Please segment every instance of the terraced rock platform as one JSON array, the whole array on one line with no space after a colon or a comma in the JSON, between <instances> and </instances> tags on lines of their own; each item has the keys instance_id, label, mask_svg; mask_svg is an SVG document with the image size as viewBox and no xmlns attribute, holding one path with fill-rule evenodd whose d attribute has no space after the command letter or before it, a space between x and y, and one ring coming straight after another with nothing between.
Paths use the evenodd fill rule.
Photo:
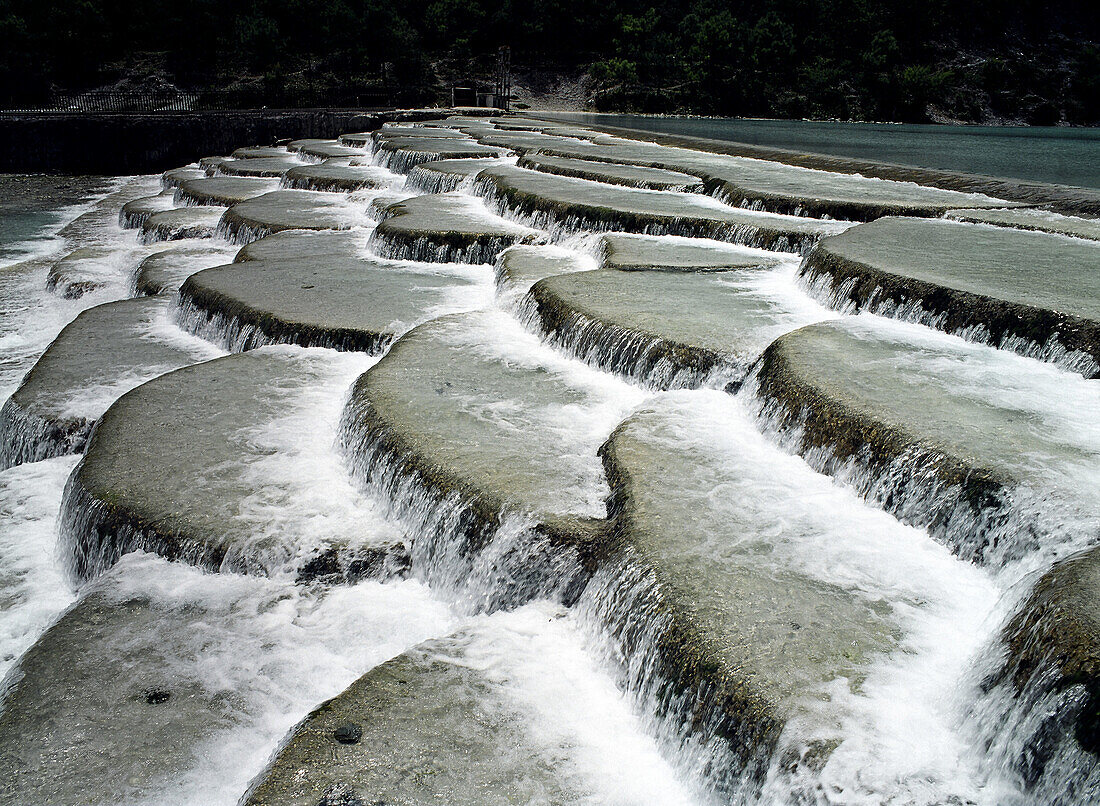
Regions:
<instances>
[{"instance_id":1,"label":"terraced rock platform","mask_svg":"<svg viewBox=\"0 0 1100 806\"><path fill-rule=\"evenodd\" d=\"M417 126L409 125L384 125L377 130L367 134L363 144L368 140L374 142L399 137L418 137L432 139L450 139L469 140L468 135L458 129L454 129L437 126L422 125Z\"/></svg>"},{"instance_id":2,"label":"terraced rock platform","mask_svg":"<svg viewBox=\"0 0 1100 806\"><path fill-rule=\"evenodd\" d=\"M552 342L597 368L620 374L653 388L691 388L703 385L736 389L752 364L775 337L813 319L789 311L758 289L760 268L737 271L678 272L605 269L549 277L534 284L530 290L529 320Z\"/></svg>"},{"instance_id":3,"label":"terraced rock platform","mask_svg":"<svg viewBox=\"0 0 1100 806\"><path fill-rule=\"evenodd\" d=\"M361 156L367 153L361 148L355 147L333 140L311 139L293 141L287 145L288 150L319 161L332 158L344 158Z\"/></svg>"},{"instance_id":4,"label":"terraced rock platform","mask_svg":"<svg viewBox=\"0 0 1100 806\"><path fill-rule=\"evenodd\" d=\"M131 229L140 228L151 215L160 212L173 209L176 205L174 199L174 190L165 190L159 194L134 200L127 202L121 207L119 215L119 224L125 229Z\"/></svg>"},{"instance_id":5,"label":"terraced rock platform","mask_svg":"<svg viewBox=\"0 0 1100 806\"><path fill-rule=\"evenodd\" d=\"M288 188L321 191L348 192L368 188L384 188L393 187L394 177L392 173L380 167L343 164L338 162L324 162L318 164L299 166L292 169L285 174L284 182Z\"/></svg>"},{"instance_id":6,"label":"terraced rock platform","mask_svg":"<svg viewBox=\"0 0 1100 806\"><path fill-rule=\"evenodd\" d=\"M683 272L726 271L751 268L769 268L777 265L785 258L769 251L752 249L714 240L673 236L654 236L613 232L602 235L599 244L600 266L627 271L678 271Z\"/></svg>"},{"instance_id":7,"label":"terraced rock platform","mask_svg":"<svg viewBox=\"0 0 1100 806\"><path fill-rule=\"evenodd\" d=\"M0 468L81 451L96 420L117 397L147 380L180 367L214 357L219 353L209 345L173 332L166 318L167 299L138 298L100 305L83 312L58 335L0 411Z\"/></svg>"},{"instance_id":8,"label":"terraced rock platform","mask_svg":"<svg viewBox=\"0 0 1100 806\"><path fill-rule=\"evenodd\" d=\"M573 251L550 245L519 245L508 248L499 254L495 268L498 289L513 296L524 295L537 282L547 277L574 272L590 270L594 267L594 261L587 260Z\"/></svg>"},{"instance_id":9,"label":"terraced rock platform","mask_svg":"<svg viewBox=\"0 0 1100 806\"><path fill-rule=\"evenodd\" d=\"M1096 593L1100 588L1100 551L1093 548L1056 564L1036 584L1029 597L1004 630L1005 658L993 677L997 684L1008 692L1007 702L1022 701L1027 718L1008 742L997 738L1007 762L1023 772L1036 796L1048 801L1086 802L1100 783L1096 770L1083 770L1083 776L1069 778L1070 789L1066 791L1065 766L1083 753L1088 757L1100 753L1100 614ZM1002 706L1001 718L1010 722L1014 717Z\"/></svg>"},{"instance_id":10,"label":"terraced rock platform","mask_svg":"<svg viewBox=\"0 0 1100 806\"><path fill-rule=\"evenodd\" d=\"M442 524L422 524L412 550L439 583L452 587L466 578L469 568L511 516L542 539L518 542L515 550L533 555L517 557L516 580L502 580L504 599L553 589L573 597L599 541L604 489L602 473L595 459L597 422L614 423L639 393L616 381L581 372L565 360L532 348L534 339L503 313L481 312L439 318L414 329L394 343L388 354L354 385L344 416L344 445L360 479L418 517L443 518ZM420 494L437 503L427 506L412 499Z\"/></svg>"},{"instance_id":11,"label":"terraced rock platform","mask_svg":"<svg viewBox=\"0 0 1100 806\"><path fill-rule=\"evenodd\" d=\"M498 165L481 172L476 179L477 192L500 210L530 217L539 226L572 229L608 230L714 238L779 251L801 252L806 250L822 237L842 232L849 224L764 213L730 207L700 195L676 194L610 185L577 178L557 176L512 166Z\"/></svg>"},{"instance_id":12,"label":"terraced rock platform","mask_svg":"<svg viewBox=\"0 0 1100 806\"><path fill-rule=\"evenodd\" d=\"M519 160L518 166L548 173L597 181L624 186L657 190L698 192L703 190L703 183L700 178L685 173L641 166L622 165L613 163L549 156L536 153L526 155Z\"/></svg>"},{"instance_id":13,"label":"terraced rock platform","mask_svg":"<svg viewBox=\"0 0 1100 806\"><path fill-rule=\"evenodd\" d=\"M213 166L218 174L234 176L271 177L279 178L295 167L302 165L302 161L288 155L278 157L263 157L251 159L246 158L225 160Z\"/></svg>"},{"instance_id":14,"label":"terraced rock platform","mask_svg":"<svg viewBox=\"0 0 1100 806\"><path fill-rule=\"evenodd\" d=\"M348 229L365 222L365 216L341 194L299 190L277 190L234 205L225 211L222 226L229 239L244 244L270 234L293 229L333 230Z\"/></svg>"},{"instance_id":15,"label":"terraced rock platform","mask_svg":"<svg viewBox=\"0 0 1100 806\"><path fill-rule=\"evenodd\" d=\"M707 192L733 205L785 214L862 221L870 221L886 215L938 216L953 208L1004 208L1011 204L979 194L964 193L890 180L871 179L852 174L832 173L767 161L722 155L660 145L644 141L607 137L594 142L533 133L502 133L479 138L481 142L523 152L538 151L550 156L594 160L684 172L702 178Z\"/></svg>"},{"instance_id":16,"label":"terraced rock platform","mask_svg":"<svg viewBox=\"0 0 1100 806\"><path fill-rule=\"evenodd\" d=\"M389 258L439 262L491 263L502 249L517 243L530 243L543 237L538 231L493 214L476 199L457 193L419 196L392 204L384 210L384 216L375 229L372 242L379 253Z\"/></svg>"},{"instance_id":17,"label":"terraced rock platform","mask_svg":"<svg viewBox=\"0 0 1100 806\"><path fill-rule=\"evenodd\" d=\"M267 235L240 248L233 262L256 260L308 259L326 257L359 257L365 253L370 233L362 229L340 230L318 230L290 229Z\"/></svg>"},{"instance_id":18,"label":"terraced rock platform","mask_svg":"<svg viewBox=\"0 0 1100 806\"><path fill-rule=\"evenodd\" d=\"M1100 240L1100 219L1064 215L1046 210L1045 209L971 209L951 210L946 215L947 219L983 224L988 224L1049 233L1094 240Z\"/></svg>"},{"instance_id":19,"label":"terraced rock platform","mask_svg":"<svg viewBox=\"0 0 1100 806\"><path fill-rule=\"evenodd\" d=\"M801 274L833 306L870 311L923 324L1055 363L1094 378L1100 375L1100 243L1046 234L936 220L916 220L896 217L865 224L821 243L806 260Z\"/></svg>"},{"instance_id":20,"label":"terraced rock platform","mask_svg":"<svg viewBox=\"0 0 1100 806\"><path fill-rule=\"evenodd\" d=\"M238 163L243 160L230 157L220 156L202 157L197 163L207 177L212 177L217 175L221 166L230 163ZM270 159L280 159L279 157L267 158Z\"/></svg>"},{"instance_id":21,"label":"terraced rock platform","mask_svg":"<svg viewBox=\"0 0 1100 806\"><path fill-rule=\"evenodd\" d=\"M290 149L280 146L250 146L236 149L232 152L231 157L235 159L258 159L285 158L290 150Z\"/></svg>"},{"instance_id":22,"label":"terraced rock platform","mask_svg":"<svg viewBox=\"0 0 1100 806\"><path fill-rule=\"evenodd\" d=\"M187 166L166 171L162 174L161 181L162 186L166 189L171 189L179 186L184 181L192 179L198 179L207 177L207 171L200 167L194 167Z\"/></svg>"},{"instance_id":23,"label":"terraced rock platform","mask_svg":"<svg viewBox=\"0 0 1100 806\"><path fill-rule=\"evenodd\" d=\"M445 310L461 308L463 298L488 300L488 293L475 294L478 272L452 266L449 270L432 264L397 263L368 257L346 258L322 256L309 258L243 261L204 270L189 277L180 289L176 320L183 328L238 353L268 344L286 343L376 354L384 351L396 337L418 323ZM487 287L486 277L480 277L483 290Z\"/></svg>"},{"instance_id":24,"label":"terraced rock platform","mask_svg":"<svg viewBox=\"0 0 1100 806\"><path fill-rule=\"evenodd\" d=\"M212 178L190 179L181 181L175 195L176 203L192 206L221 206L226 207L278 189L280 185L277 179L257 177L216 177Z\"/></svg>"},{"instance_id":25,"label":"terraced rock platform","mask_svg":"<svg viewBox=\"0 0 1100 806\"><path fill-rule=\"evenodd\" d=\"M424 804L504 804L545 799L550 802L578 802L584 795L561 756L555 758L525 724L525 714L495 691L492 682L466 655L485 640L476 635L464 634L428 642L368 672L340 695L321 705L298 726L267 769L253 784L242 803L251 806L307 806L337 802Z\"/></svg>"},{"instance_id":26,"label":"terraced rock platform","mask_svg":"<svg viewBox=\"0 0 1100 806\"><path fill-rule=\"evenodd\" d=\"M886 602L898 595L892 574L885 574L865 552L890 544L895 563L910 568L912 589L934 591L939 580L921 564L945 568L953 562L945 551L934 557L913 557L910 551L918 536L881 512L859 505L849 493L833 486L750 431L736 428L745 420L736 402L716 392L664 397L645 406L619 426L601 450L612 492L609 502L614 546L580 605L604 620L619 652L635 658L627 667L628 687L655 701L658 713L709 744L707 759L717 770L719 792L757 794L782 740L787 746L779 775L796 775L800 767L821 768L839 743L836 722L843 709L828 692L835 684L857 696L870 666L880 654L894 651L904 623ZM831 574L828 567L847 567L855 576ZM829 512L844 511L838 524Z\"/></svg>"},{"instance_id":27,"label":"terraced rock platform","mask_svg":"<svg viewBox=\"0 0 1100 806\"><path fill-rule=\"evenodd\" d=\"M446 159L491 158L503 155L501 149L482 145L472 139L464 140L449 137L433 138L418 136L396 136L376 141L375 159L387 168L398 173L406 173L418 164L435 160Z\"/></svg>"},{"instance_id":28,"label":"terraced rock platform","mask_svg":"<svg viewBox=\"0 0 1100 806\"><path fill-rule=\"evenodd\" d=\"M116 579L105 579L54 624L20 661L19 674L7 691L0 721L0 796L8 803L49 803L61 806L83 806L136 800L157 792L164 778L183 774L192 763L190 756L204 738L233 724L240 703L203 676L195 663L183 672L177 652L196 651L201 640L201 619L215 614L194 600L190 608L172 611L146 595L136 595Z\"/></svg>"},{"instance_id":29,"label":"terraced rock platform","mask_svg":"<svg viewBox=\"0 0 1100 806\"><path fill-rule=\"evenodd\" d=\"M917 326L883 320L849 317L793 331L776 339L761 358L757 383L768 424L791 435L791 446L822 471L840 476L903 520L923 527L965 558L1001 566L1037 551L1058 554L1067 546L1077 545L1098 527L1086 490L1100 451L1093 435L1068 420L1067 408L1042 392L1054 383L1064 398L1087 410L1098 404L1097 393L1089 381L1037 364L1024 382L1012 364L1025 359L947 338ZM982 378L981 393L974 391L974 378Z\"/></svg>"},{"instance_id":30,"label":"terraced rock platform","mask_svg":"<svg viewBox=\"0 0 1100 806\"><path fill-rule=\"evenodd\" d=\"M225 211L219 207L199 206L201 207L182 207L154 213L142 223L140 238L143 243L153 243L159 241L212 238L215 234Z\"/></svg>"},{"instance_id":31,"label":"terraced rock platform","mask_svg":"<svg viewBox=\"0 0 1100 806\"><path fill-rule=\"evenodd\" d=\"M334 575L350 578L408 568L401 533L391 528L381 533L362 531L367 505L343 477L327 440L317 437L326 427L334 430L343 391L367 365L363 357L281 347L228 356L165 374L125 394L103 414L68 485L62 507L62 546L71 570L79 580L96 576L128 552L141 550L215 570L266 573L285 571L306 573L323 558ZM341 492L339 502L317 495L298 471L301 461L319 462L313 451L332 464L332 489ZM331 422L325 424L326 407L334 408ZM281 511L294 517L271 517Z\"/></svg>"},{"instance_id":32,"label":"terraced rock platform","mask_svg":"<svg viewBox=\"0 0 1100 806\"><path fill-rule=\"evenodd\" d=\"M142 259L135 269L132 284L133 294L141 296L155 296L175 293L186 278L197 271L224 263L232 259L235 251L230 245L215 244L205 241L184 240L170 243L172 247L160 250Z\"/></svg>"},{"instance_id":33,"label":"terraced rock platform","mask_svg":"<svg viewBox=\"0 0 1100 806\"><path fill-rule=\"evenodd\" d=\"M146 802L215 803L235 801L297 716L307 712L312 703L334 694L363 668L387 659L382 646L360 655L341 653L339 642L376 643L380 634L397 652L432 635L430 620L415 612L403 621L388 611L409 609L416 592L402 586L363 586L351 591L295 586L289 581L203 573L147 555L132 555L84 589L80 601L53 624L21 660L7 690L0 722L0 798L5 802L83 806ZM367 612L345 613L349 606ZM350 660L349 669L336 659Z\"/></svg>"},{"instance_id":34,"label":"terraced rock platform","mask_svg":"<svg viewBox=\"0 0 1100 806\"><path fill-rule=\"evenodd\" d=\"M424 193L446 193L451 192L486 168L499 163L494 159L479 158L477 159L447 159L431 161L419 164L411 169L407 176L406 186Z\"/></svg>"},{"instance_id":35,"label":"terraced rock platform","mask_svg":"<svg viewBox=\"0 0 1100 806\"><path fill-rule=\"evenodd\" d=\"M46 289L54 292L67 299L76 299L105 288L113 282L115 272L113 262L114 254L112 250L103 246L82 246L53 262L47 273Z\"/></svg>"}]
</instances>

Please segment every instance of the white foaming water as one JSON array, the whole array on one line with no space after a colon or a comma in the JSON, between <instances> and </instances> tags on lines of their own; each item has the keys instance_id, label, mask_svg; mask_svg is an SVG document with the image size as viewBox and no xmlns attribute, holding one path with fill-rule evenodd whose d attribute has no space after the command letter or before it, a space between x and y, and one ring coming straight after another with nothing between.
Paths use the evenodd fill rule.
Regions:
<instances>
[{"instance_id":1,"label":"white foaming water","mask_svg":"<svg viewBox=\"0 0 1100 806\"><path fill-rule=\"evenodd\" d=\"M64 408L59 411L60 416L96 420L121 396L140 385L164 373L178 368L178 363L161 365L149 364L116 375L100 378L97 383L74 389L66 396ZM192 363L198 363L226 355L225 351L210 343L182 331L170 321L166 308L160 308L151 317L136 323L135 331L144 339L189 353Z\"/></svg>"},{"instance_id":2,"label":"white foaming water","mask_svg":"<svg viewBox=\"0 0 1100 806\"><path fill-rule=\"evenodd\" d=\"M0 397L5 401L38 357L63 328L81 312L93 306L128 296L131 276L134 268L141 258L163 247L142 246L136 243L134 232L121 229L117 220L117 210L94 218L81 227L76 241L50 234L30 248L40 256L25 263L12 265L0 271ZM89 247L99 250L95 259L88 262L92 272L104 285L76 299L67 299L46 289L47 276L53 263L68 251L80 247ZM64 215L92 213L105 196L82 205L67 209ZM134 184L135 180L118 179L116 189ZM153 186L155 179L137 181L136 187ZM58 229L68 221L60 220Z\"/></svg>"},{"instance_id":3,"label":"white foaming water","mask_svg":"<svg viewBox=\"0 0 1100 806\"><path fill-rule=\"evenodd\" d=\"M320 348L303 348L283 345L261 348L264 353L286 355L307 363L316 381L302 386L281 417L261 423L240 433L237 438L248 444L257 458L242 467L240 479L255 492L238 501L237 516L249 523L253 540L263 543L265 538L295 546L299 560L332 543L352 545L379 545L403 542L406 533L395 523L383 517L381 508L356 488L337 449L337 431L347 391L356 378L379 360L359 353L342 353Z\"/></svg>"},{"instance_id":4,"label":"white foaming water","mask_svg":"<svg viewBox=\"0 0 1100 806\"><path fill-rule=\"evenodd\" d=\"M703 458L692 470L715 475L690 480L692 487L710 490L707 521L773 523L775 530L768 533L768 561L845 589L874 606L888 608L899 629L897 647L888 654L872 659L862 683L838 679L829 687L826 700L807 698L802 715L789 722L780 743L802 748L814 740L841 739L822 770L803 780L790 777L780 761L773 763L760 803L815 802L833 804L928 804L954 801L995 805L1013 790L972 744L963 719L978 694L969 670L1001 624L1002 589L987 571L957 559L921 530L906 526L810 468L803 460L780 450L755 428L752 414L742 401L714 391L668 393L653 405L667 416L669 451L693 453Z\"/></svg>"},{"instance_id":5,"label":"white foaming water","mask_svg":"<svg viewBox=\"0 0 1100 806\"><path fill-rule=\"evenodd\" d=\"M125 557L113 573L120 582L116 596L122 602L128 596L150 597L154 606L178 613L192 607L198 613L195 628L164 637L173 644L171 667L164 670L166 676L199 681L210 692L225 692L232 703L232 724L213 727L210 735L192 748L187 773L158 782L159 792L143 802L149 806L235 804L251 779L260 772L287 731L321 701L335 695L366 671L425 639L448 633L454 621L445 605L433 600L425 586L416 581L364 582L350 587L318 588L296 585L287 580L204 573L187 566L172 564L148 555L136 554Z\"/></svg>"},{"instance_id":6,"label":"white foaming water","mask_svg":"<svg viewBox=\"0 0 1100 806\"><path fill-rule=\"evenodd\" d=\"M608 489L597 450L615 428L646 396L646 392L615 377L599 371L578 360L566 357L546 345L511 316L501 311L489 310L476 317L465 317L460 324L447 330L447 338L471 353L505 365L545 373L581 394L587 402L566 404L502 398L491 393L455 396L456 406L477 418L493 422L496 427L521 433L538 433L543 443L542 449L564 468L562 475L573 479L568 488L547 493L557 511L600 518L606 514L605 501Z\"/></svg>"},{"instance_id":7,"label":"white foaming water","mask_svg":"<svg viewBox=\"0 0 1100 806\"><path fill-rule=\"evenodd\" d=\"M774 303L781 326L790 330L815 322L838 318L843 315L807 296L799 285L797 277L799 266L798 260L784 257L779 266L768 270L741 272L729 276L737 278L728 283L733 287L750 292ZM764 254L774 256L778 254L760 251Z\"/></svg>"},{"instance_id":8,"label":"white foaming water","mask_svg":"<svg viewBox=\"0 0 1100 806\"><path fill-rule=\"evenodd\" d=\"M1029 445L1007 445L1003 448L1011 461L1010 471L1021 480L1022 494L1031 496L1062 519L1058 532L1067 536L1008 565L1002 572L1008 585L1049 565L1055 559L1092 543L1100 534L1100 516L1095 506L1100 490L1100 420L1095 413L1100 410L1100 379L1089 380L1055 365L977 343L911 323L864 313L854 318L854 333L872 339L884 339L905 345L897 365L902 372L914 374L943 388L951 397L1010 413L1034 441ZM983 425L969 423L967 429Z\"/></svg>"},{"instance_id":9,"label":"white foaming water","mask_svg":"<svg viewBox=\"0 0 1100 806\"><path fill-rule=\"evenodd\" d=\"M476 618L466 626L473 639L463 645L462 661L498 686L499 695L526 716L524 723L532 744L541 749L554 765L555 772L586 794L578 803L608 806L659 804L670 806L702 802L698 793L692 792L658 751L655 740L645 733L643 722L633 713L627 699L585 647L584 634L572 614L555 605L537 601L520 609Z\"/></svg>"},{"instance_id":10,"label":"white foaming water","mask_svg":"<svg viewBox=\"0 0 1100 806\"><path fill-rule=\"evenodd\" d=\"M454 277L466 280L465 284L448 286L438 290L439 301L425 308L423 321L454 313L484 309L492 306L495 296L495 286L491 270L483 264L454 264L412 264L416 271ZM407 324L399 330L395 328L394 332L400 332L419 322Z\"/></svg>"},{"instance_id":11,"label":"white foaming water","mask_svg":"<svg viewBox=\"0 0 1100 806\"><path fill-rule=\"evenodd\" d=\"M11 468L0 473L0 680L15 662L46 628L74 599L74 594L56 556L56 524L62 490L79 457L67 456Z\"/></svg>"}]
</instances>

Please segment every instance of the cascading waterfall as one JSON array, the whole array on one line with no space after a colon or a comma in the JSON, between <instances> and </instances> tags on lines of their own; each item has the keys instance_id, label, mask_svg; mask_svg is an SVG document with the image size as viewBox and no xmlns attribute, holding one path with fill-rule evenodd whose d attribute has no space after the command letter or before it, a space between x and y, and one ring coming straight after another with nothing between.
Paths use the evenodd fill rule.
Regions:
<instances>
[{"instance_id":1,"label":"cascading waterfall","mask_svg":"<svg viewBox=\"0 0 1100 806\"><path fill-rule=\"evenodd\" d=\"M1008 487L973 474L962 486L944 480L941 454L920 444L888 459L866 450L842 451L814 434L816 412L783 405L768 386L765 356L741 385L747 368L724 355L702 351L686 362L676 343L570 311L556 311L537 289L512 289L497 267L497 304L553 349L651 392L690 395L734 394L753 426L783 454L799 454L810 467L945 546L994 581L1003 599L981 627L981 650L956 661L968 668L958 697L969 697L958 735L973 735L978 752L959 767L973 776L959 792L938 778L924 790L917 778L886 782L847 768L868 736L842 733L834 744L805 742L780 722L742 720L735 706L753 694L716 687L705 655L690 670L672 660L685 650L661 577L622 535L622 482L613 478L605 519L591 518L583 549L526 512L453 484L410 443L388 429L384 417L353 393L344 397L336 437L343 468L384 520L409 538L403 551L362 561L376 570L351 574L344 559L322 554L287 578L249 553L220 553L201 543L168 539L125 518L83 488L74 472L65 488L58 528L71 551L69 573L76 580L95 580L135 549L220 572L272 576L258 585L295 600L316 591L332 624L341 597L365 597L362 577L381 590L408 575L398 601L424 617L384 651L371 645L369 662L343 664L330 636L324 636L325 660L343 686L363 670L429 636L443 635L464 619L511 618L533 634L546 613L562 605L586 640L584 650L617 685L630 712L638 721L639 743L650 742L678 776L670 791L692 790L694 802L824 804L865 802L1018 804L1090 802L1100 791L1095 737L1074 735L1080 714L1096 708L1098 693L1081 684L1067 686L1055 672L1057 657L1014 662L1004 641L1043 628L1019 614L1034 580L1056 560L1096 544L1100 531L1071 497L1022 484ZM590 247L583 237L622 225L614 216L560 215L514 201L490 182L420 167L439 155L410 149L387 151L367 137L361 142L377 164L407 176L404 189L411 194L465 193L482 199L492 212L536 229L557 245ZM296 340L236 313L203 304L184 284L170 310L173 323L183 330L236 353ZM439 263L491 264L516 239L499 237L443 242L429 237L402 239L375 232L365 248L386 259ZM0 415L0 468L77 450L87 434L55 436L8 401ZM178 793L230 803L289 726L288 714L303 716L319 697L335 694L323 686L306 698L271 696L282 713L276 730L265 722L264 752L242 753L239 738L227 757L248 757L228 792L197 785L198 768ZM806 254L815 238L777 237L747 225L707 229L673 223L645 228L648 234L705 235L752 246ZM850 289L804 268L800 287L812 298L845 315L857 313ZM1058 353L1059 345L1002 340L997 347L1050 361L1077 372L1096 372L1080 354ZM202 575L164 568L150 557L132 563L151 580L178 578L185 591L203 590ZM916 303L900 306L872 301L860 309L932 327L938 324ZM930 662L926 645L876 659L878 676ZM269 235L268 229L222 220L214 237L241 246ZM390 349L392 335L368 343L317 339L301 346L378 354ZM332 485L314 456L302 456L301 477ZM765 209L762 203L714 194L721 200L753 210ZM263 632L257 614L245 613L242 630ZM485 415L507 421L509 400ZM882 600L882 607L905 611L916 603ZM987 338L976 328L958 335L979 343ZM27 636L45 630L52 616L37 620ZM853 731L859 720L845 712L842 730ZM195 203L177 186L175 205ZM122 226L141 227L137 214L120 220ZM327 623L296 615L323 633ZM923 730L920 722L893 728ZM608 477L617 473L603 454Z\"/></svg>"},{"instance_id":2,"label":"cascading waterfall","mask_svg":"<svg viewBox=\"0 0 1100 806\"><path fill-rule=\"evenodd\" d=\"M663 223L650 223L640 228L629 225L627 220L633 217L610 213L606 216L568 212L550 212L533 203L520 201L501 191L493 179L479 176L475 179L473 192L484 199L489 209L501 216L533 228L549 232L552 241L561 242L586 232L608 232L622 230L651 235L671 235L685 237L704 237L771 251L806 254L817 241L817 236L807 235L798 238L784 233L774 233L750 224L721 224L716 222L704 225L684 219L676 219Z\"/></svg>"},{"instance_id":3,"label":"cascading waterfall","mask_svg":"<svg viewBox=\"0 0 1100 806\"><path fill-rule=\"evenodd\" d=\"M1067 349L1059 340L1056 334L1041 342L1016 334L1007 334L995 339L987 327L979 324L955 329L945 328L947 314L927 310L919 299L915 298L900 302L888 298L881 287L876 287L862 303L855 289L861 284L858 277L839 279L827 271L815 268L811 254L806 254L799 275L800 283L808 295L839 312L851 314L861 311L948 332L967 341L983 344L1055 365L1088 377L1100 377L1100 365L1091 355L1079 350Z\"/></svg>"}]
</instances>

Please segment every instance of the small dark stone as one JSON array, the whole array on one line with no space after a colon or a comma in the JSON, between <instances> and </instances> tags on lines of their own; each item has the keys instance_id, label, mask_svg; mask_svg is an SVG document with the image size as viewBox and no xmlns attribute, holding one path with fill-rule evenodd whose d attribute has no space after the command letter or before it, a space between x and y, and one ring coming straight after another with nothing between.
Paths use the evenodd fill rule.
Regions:
<instances>
[{"instance_id":1,"label":"small dark stone","mask_svg":"<svg viewBox=\"0 0 1100 806\"><path fill-rule=\"evenodd\" d=\"M318 802L316 806L365 806L364 802L352 788L345 784L337 782L329 787Z\"/></svg>"},{"instance_id":2,"label":"small dark stone","mask_svg":"<svg viewBox=\"0 0 1100 806\"><path fill-rule=\"evenodd\" d=\"M359 724L351 722L341 723L335 730L333 734L335 739L342 744L356 744L361 740L363 732L362 728Z\"/></svg>"},{"instance_id":3,"label":"small dark stone","mask_svg":"<svg viewBox=\"0 0 1100 806\"><path fill-rule=\"evenodd\" d=\"M168 701L170 698L170 692L160 689L150 689L145 692L145 701L149 704L161 704Z\"/></svg>"}]
</instances>

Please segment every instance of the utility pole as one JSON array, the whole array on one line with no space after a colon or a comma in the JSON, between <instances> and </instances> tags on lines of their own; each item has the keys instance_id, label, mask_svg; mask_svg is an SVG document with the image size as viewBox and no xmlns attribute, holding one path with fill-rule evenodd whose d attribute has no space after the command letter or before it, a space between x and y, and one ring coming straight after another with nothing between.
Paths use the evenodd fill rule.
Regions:
<instances>
[{"instance_id":1,"label":"utility pole","mask_svg":"<svg viewBox=\"0 0 1100 806\"><path fill-rule=\"evenodd\" d=\"M498 50L498 59L495 91L497 100L496 106L505 111L509 111L510 105L510 93L511 89L510 72L511 52L509 46L501 46Z\"/></svg>"}]
</instances>

